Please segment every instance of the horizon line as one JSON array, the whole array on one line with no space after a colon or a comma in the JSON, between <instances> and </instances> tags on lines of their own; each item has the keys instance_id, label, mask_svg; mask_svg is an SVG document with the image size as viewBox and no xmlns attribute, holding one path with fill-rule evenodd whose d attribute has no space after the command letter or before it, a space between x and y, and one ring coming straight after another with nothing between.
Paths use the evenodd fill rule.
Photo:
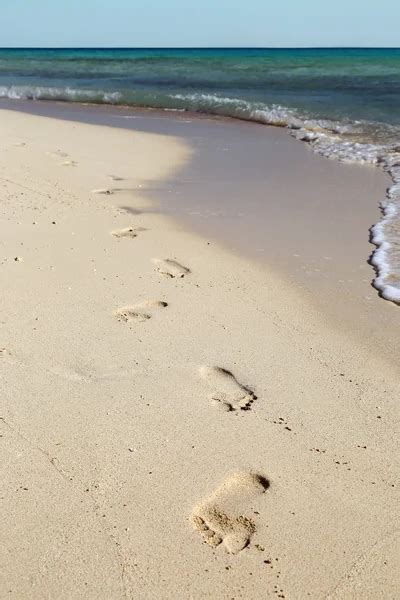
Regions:
<instances>
[{"instance_id":1,"label":"horizon line","mask_svg":"<svg viewBox=\"0 0 400 600\"><path fill-rule=\"evenodd\" d=\"M0 46L0 50L331 50L335 49L348 50L376 50L385 49L400 50L400 46L4 46Z\"/></svg>"}]
</instances>

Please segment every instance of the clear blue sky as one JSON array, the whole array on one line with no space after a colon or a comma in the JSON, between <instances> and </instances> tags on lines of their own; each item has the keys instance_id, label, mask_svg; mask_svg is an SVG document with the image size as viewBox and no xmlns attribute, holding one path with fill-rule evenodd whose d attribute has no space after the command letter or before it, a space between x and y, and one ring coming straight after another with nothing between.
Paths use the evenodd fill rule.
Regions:
<instances>
[{"instance_id":1,"label":"clear blue sky","mask_svg":"<svg viewBox=\"0 0 400 600\"><path fill-rule=\"evenodd\" d=\"M400 46L400 0L35 0L0 0L0 47L37 46L45 47L54 46L127 46L131 47L150 46L326 46Z\"/></svg>"}]
</instances>

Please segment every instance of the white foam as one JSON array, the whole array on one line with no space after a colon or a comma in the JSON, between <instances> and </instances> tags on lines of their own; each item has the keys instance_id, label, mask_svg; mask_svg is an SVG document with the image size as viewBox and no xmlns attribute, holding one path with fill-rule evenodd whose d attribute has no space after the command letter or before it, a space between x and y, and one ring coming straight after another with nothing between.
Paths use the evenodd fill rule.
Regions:
<instances>
[{"instance_id":1,"label":"white foam","mask_svg":"<svg viewBox=\"0 0 400 600\"><path fill-rule=\"evenodd\" d=\"M112 104L118 102L121 98L121 93L117 92L112 92L84 90L78 90L71 88L64 88L37 86L0 86L0 98L7 98L15 100L56 100L80 102L98 102Z\"/></svg>"},{"instance_id":2,"label":"white foam","mask_svg":"<svg viewBox=\"0 0 400 600\"><path fill-rule=\"evenodd\" d=\"M326 122L313 122L310 128L310 122L305 122L303 127L291 132L294 137L311 145L314 151L325 157L347 162L353 162L377 165L387 172L393 181L393 185L388 188L385 199L381 203L382 217L380 221L371 228L371 242L377 246L371 259L371 263L375 268L377 275L372 283L384 299L400 304L400 146L396 144L383 144L359 142L347 138L341 134L353 134L357 130L337 128L329 124L329 131L326 130Z\"/></svg>"},{"instance_id":3,"label":"white foam","mask_svg":"<svg viewBox=\"0 0 400 600\"><path fill-rule=\"evenodd\" d=\"M400 151L395 151L381 157L381 162L384 169L392 178L394 183L387 191L386 199L381 203L382 219L371 230L371 240L377 247L372 257L371 262L376 269L377 275L374 281L374 285L380 292L383 298L400 304L400 179L400 170L398 165L400 160Z\"/></svg>"}]
</instances>

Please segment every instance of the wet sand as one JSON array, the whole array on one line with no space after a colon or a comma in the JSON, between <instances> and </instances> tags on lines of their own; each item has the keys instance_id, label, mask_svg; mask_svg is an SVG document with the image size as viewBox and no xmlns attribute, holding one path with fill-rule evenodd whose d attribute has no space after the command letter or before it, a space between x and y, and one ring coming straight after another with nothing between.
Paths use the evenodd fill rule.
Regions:
<instances>
[{"instance_id":1,"label":"wet sand","mask_svg":"<svg viewBox=\"0 0 400 600\"><path fill-rule=\"evenodd\" d=\"M212 201L200 169L205 133L191 143L179 130L196 124L174 118L150 117L147 127L172 129L162 135L0 111L2 202L0 208L2 293L0 301L1 450L2 506L0 561L2 568L1 595L10 598L222 598L395 598L400 582L398 563L398 371L376 347L376 340L363 325L357 335L337 324L313 299L302 281L318 282L297 268L291 248L286 270L265 260L253 261L230 232L222 245L216 241L222 231L236 231L227 225L245 218L197 217L196 197L182 191L186 175L199 164L197 187ZM265 127L262 140L271 162L278 148L297 148L314 169L314 156L298 143ZM349 177L357 193L363 185L360 170L324 161L331 183ZM227 182L234 179L240 189L239 163L229 176L227 163L219 163ZM284 204L280 175L271 168L269 180ZM295 190L303 180L304 198L309 197L308 176L286 184ZM209 179L223 192L217 163ZM311 243L302 250L310 263L314 256ZM243 163L243 180L247 189L252 178ZM381 186L380 175L371 171L371 185ZM214 121L198 120L214 131L220 131ZM185 199L195 208L182 209ZM273 212L281 215L278 199Z\"/></svg>"}]
</instances>

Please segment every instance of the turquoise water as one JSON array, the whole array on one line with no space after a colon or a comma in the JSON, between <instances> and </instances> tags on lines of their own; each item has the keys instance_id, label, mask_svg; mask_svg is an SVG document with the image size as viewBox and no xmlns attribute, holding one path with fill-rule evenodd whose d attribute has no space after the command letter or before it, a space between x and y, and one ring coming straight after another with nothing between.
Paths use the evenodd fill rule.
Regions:
<instances>
[{"instance_id":1,"label":"turquoise water","mask_svg":"<svg viewBox=\"0 0 400 600\"><path fill-rule=\"evenodd\" d=\"M0 50L0 97L64 100L191 110L228 115L281 124L294 118L323 119L349 123L360 121L380 124L387 133L386 126L400 126L400 49L344 49L264 50L260 49L144 50L77 50Z\"/></svg>"},{"instance_id":2,"label":"turquoise water","mask_svg":"<svg viewBox=\"0 0 400 600\"><path fill-rule=\"evenodd\" d=\"M384 297L400 303L400 49L200 49L30 50L4 50L0 51L0 98L64 101L148 107L169 110L191 111L239 118L288 128L293 136L310 144L315 151L329 158L382 165L394 182L381 205L384 218L372 229L372 240L378 246L372 261L378 273L374 283Z\"/></svg>"}]
</instances>

